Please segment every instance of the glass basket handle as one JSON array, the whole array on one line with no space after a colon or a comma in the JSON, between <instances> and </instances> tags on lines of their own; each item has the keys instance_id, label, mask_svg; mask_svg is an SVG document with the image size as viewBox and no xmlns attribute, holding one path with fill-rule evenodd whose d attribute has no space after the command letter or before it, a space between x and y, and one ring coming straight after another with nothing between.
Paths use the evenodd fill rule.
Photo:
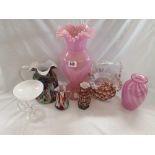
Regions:
<instances>
[{"instance_id":1,"label":"glass basket handle","mask_svg":"<svg viewBox=\"0 0 155 155\"><path fill-rule=\"evenodd\" d=\"M19 75L22 81L23 80L24 82L25 79L23 75L23 70L27 71L25 70L27 70L28 72L30 67L25 65L21 67L19 71Z\"/></svg>"},{"instance_id":2,"label":"glass basket handle","mask_svg":"<svg viewBox=\"0 0 155 155\"><path fill-rule=\"evenodd\" d=\"M118 82L119 82L117 90L118 92L122 87L122 83L121 79L122 75L122 67L123 69L122 64L123 63L119 62L120 66L120 68L118 76Z\"/></svg>"}]
</instances>

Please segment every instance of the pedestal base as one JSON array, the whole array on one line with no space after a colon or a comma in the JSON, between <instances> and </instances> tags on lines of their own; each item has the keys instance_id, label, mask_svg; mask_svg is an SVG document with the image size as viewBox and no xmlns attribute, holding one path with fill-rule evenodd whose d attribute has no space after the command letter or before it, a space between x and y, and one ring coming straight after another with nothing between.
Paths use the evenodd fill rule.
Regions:
<instances>
[{"instance_id":1,"label":"pedestal base","mask_svg":"<svg viewBox=\"0 0 155 155\"><path fill-rule=\"evenodd\" d=\"M69 83L67 86L67 91L70 91L70 97L68 97L72 100L78 100L79 94L78 96L79 90L79 86L77 86L75 87L74 85L74 88L72 83Z\"/></svg>"}]
</instances>

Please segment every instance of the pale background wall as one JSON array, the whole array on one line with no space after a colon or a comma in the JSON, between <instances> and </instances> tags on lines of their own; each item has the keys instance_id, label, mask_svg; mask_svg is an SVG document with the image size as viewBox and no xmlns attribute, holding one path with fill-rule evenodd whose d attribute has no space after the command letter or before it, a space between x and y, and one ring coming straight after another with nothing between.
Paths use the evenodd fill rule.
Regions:
<instances>
[{"instance_id":1,"label":"pale background wall","mask_svg":"<svg viewBox=\"0 0 155 155\"><path fill-rule=\"evenodd\" d=\"M75 24L84 23L88 24L96 30L96 36L88 42L88 46L89 53L95 61L100 60L121 60L124 66L124 77L128 79L132 72L139 72L148 75L151 80L152 85L155 86L153 83L153 79L155 78L155 72L153 72L155 63L154 61L155 53L154 51L155 47L155 20L0 20L0 76L1 74L0 84L1 88L5 86L5 87L10 88L19 80L17 76L17 72L21 65L25 64L29 64L35 60L43 61L50 58L57 62L57 59L60 53L64 50L63 40L56 37L55 33L57 29L57 27L68 23Z\"/></svg>"}]
</instances>

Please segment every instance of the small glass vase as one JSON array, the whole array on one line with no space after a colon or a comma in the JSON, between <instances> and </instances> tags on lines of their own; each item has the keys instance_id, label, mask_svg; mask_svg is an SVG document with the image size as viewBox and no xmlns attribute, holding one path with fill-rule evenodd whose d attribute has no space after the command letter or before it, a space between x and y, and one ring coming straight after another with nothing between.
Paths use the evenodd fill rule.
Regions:
<instances>
[{"instance_id":1,"label":"small glass vase","mask_svg":"<svg viewBox=\"0 0 155 155\"><path fill-rule=\"evenodd\" d=\"M59 110L66 110L69 106L69 94L71 93L66 91L66 86L62 85L60 85L55 89L56 93L56 100L55 107Z\"/></svg>"},{"instance_id":2,"label":"small glass vase","mask_svg":"<svg viewBox=\"0 0 155 155\"><path fill-rule=\"evenodd\" d=\"M133 110L137 108L142 104L146 97L148 92L148 88L147 84L148 80L147 77L144 76L139 74L132 74L131 79L125 82L125 83L122 90L122 104L124 107L125 108L129 110Z\"/></svg>"}]
</instances>

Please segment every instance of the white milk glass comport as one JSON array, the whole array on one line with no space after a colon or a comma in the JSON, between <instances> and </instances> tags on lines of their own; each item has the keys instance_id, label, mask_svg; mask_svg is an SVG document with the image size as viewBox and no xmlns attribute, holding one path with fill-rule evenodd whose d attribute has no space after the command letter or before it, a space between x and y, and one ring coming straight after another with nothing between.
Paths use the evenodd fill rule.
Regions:
<instances>
[{"instance_id":1,"label":"white milk glass comport","mask_svg":"<svg viewBox=\"0 0 155 155\"><path fill-rule=\"evenodd\" d=\"M20 110L21 111L25 112L26 116L26 119L29 120L36 120L38 115L36 113L36 109L34 107L34 103L36 102L32 102L33 100L41 94L43 90L43 86L42 82L41 82L37 80L26 80L24 81L23 81L16 85L13 90L13 94L17 99L21 101L19 105L18 103L18 107Z\"/></svg>"}]
</instances>

